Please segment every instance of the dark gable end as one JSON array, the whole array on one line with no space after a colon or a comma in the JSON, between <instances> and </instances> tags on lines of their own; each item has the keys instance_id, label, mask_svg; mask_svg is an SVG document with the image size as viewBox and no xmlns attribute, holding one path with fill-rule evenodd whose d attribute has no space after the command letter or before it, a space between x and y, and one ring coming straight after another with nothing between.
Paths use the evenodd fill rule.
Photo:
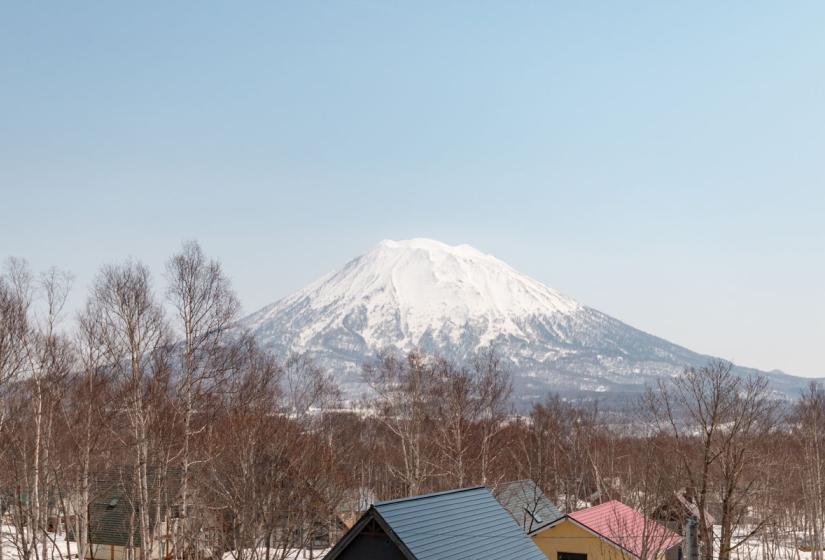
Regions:
<instances>
[{"instance_id":1,"label":"dark gable end","mask_svg":"<svg viewBox=\"0 0 825 560\"><path fill-rule=\"evenodd\" d=\"M359 520L341 539L324 558L324 560L354 560L367 558L377 560L416 560L392 532L372 505L368 510Z\"/></svg>"}]
</instances>

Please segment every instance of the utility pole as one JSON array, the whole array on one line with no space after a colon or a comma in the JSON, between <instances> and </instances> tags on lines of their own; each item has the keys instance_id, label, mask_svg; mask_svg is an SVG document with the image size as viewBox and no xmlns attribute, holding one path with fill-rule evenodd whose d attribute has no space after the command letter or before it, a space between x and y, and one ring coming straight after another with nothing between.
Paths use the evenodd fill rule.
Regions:
<instances>
[{"instance_id":1,"label":"utility pole","mask_svg":"<svg viewBox=\"0 0 825 560\"><path fill-rule=\"evenodd\" d=\"M684 528L684 560L699 560L699 555L698 530L697 531L698 522L695 516L690 516L687 521Z\"/></svg>"}]
</instances>

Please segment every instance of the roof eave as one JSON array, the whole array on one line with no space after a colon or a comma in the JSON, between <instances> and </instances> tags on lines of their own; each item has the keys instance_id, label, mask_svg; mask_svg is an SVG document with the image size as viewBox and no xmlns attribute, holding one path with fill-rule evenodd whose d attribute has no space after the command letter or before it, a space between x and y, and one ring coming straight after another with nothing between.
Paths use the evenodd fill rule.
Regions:
<instances>
[{"instance_id":1,"label":"roof eave","mask_svg":"<svg viewBox=\"0 0 825 560\"><path fill-rule=\"evenodd\" d=\"M562 516L556 519L539 527L532 529L525 534L532 537L532 536L538 533L547 529L555 526L562 521L568 518L567 514Z\"/></svg>"}]
</instances>

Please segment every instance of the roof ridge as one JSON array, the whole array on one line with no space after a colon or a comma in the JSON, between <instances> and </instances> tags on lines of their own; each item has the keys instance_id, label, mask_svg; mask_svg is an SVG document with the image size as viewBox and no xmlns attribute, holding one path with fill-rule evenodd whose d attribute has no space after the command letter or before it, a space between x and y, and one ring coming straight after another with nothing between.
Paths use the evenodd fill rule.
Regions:
<instances>
[{"instance_id":1,"label":"roof ridge","mask_svg":"<svg viewBox=\"0 0 825 560\"><path fill-rule=\"evenodd\" d=\"M616 499L613 499L608 501L585 508L571 512L570 511L570 515L587 512L610 505L619 505L629 509L635 509Z\"/></svg>"},{"instance_id":2,"label":"roof ridge","mask_svg":"<svg viewBox=\"0 0 825 560\"><path fill-rule=\"evenodd\" d=\"M470 487L443 491L430 493L402 498L381 501L373 503L373 507L387 505L395 503L411 501L427 498L475 490L484 489L488 489L483 486L473 486L475 487Z\"/></svg>"},{"instance_id":3,"label":"roof ridge","mask_svg":"<svg viewBox=\"0 0 825 560\"><path fill-rule=\"evenodd\" d=\"M520 479L505 481L500 482L497 486L504 486L516 484L521 483L530 483L540 488L534 480L527 478L524 479Z\"/></svg>"}]
</instances>

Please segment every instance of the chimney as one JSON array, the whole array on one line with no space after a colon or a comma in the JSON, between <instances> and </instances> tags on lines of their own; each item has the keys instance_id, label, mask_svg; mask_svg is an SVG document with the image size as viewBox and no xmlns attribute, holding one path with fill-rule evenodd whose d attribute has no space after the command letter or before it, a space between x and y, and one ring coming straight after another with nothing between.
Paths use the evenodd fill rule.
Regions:
<instances>
[{"instance_id":1,"label":"chimney","mask_svg":"<svg viewBox=\"0 0 825 560\"><path fill-rule=\"evenodd\" d=\"M698 529L698 522L695 516L690 516L687 521L684 528L684 539L683 543L684 553L684 560L699 560Z\"/></svg>"}]
</instances>

